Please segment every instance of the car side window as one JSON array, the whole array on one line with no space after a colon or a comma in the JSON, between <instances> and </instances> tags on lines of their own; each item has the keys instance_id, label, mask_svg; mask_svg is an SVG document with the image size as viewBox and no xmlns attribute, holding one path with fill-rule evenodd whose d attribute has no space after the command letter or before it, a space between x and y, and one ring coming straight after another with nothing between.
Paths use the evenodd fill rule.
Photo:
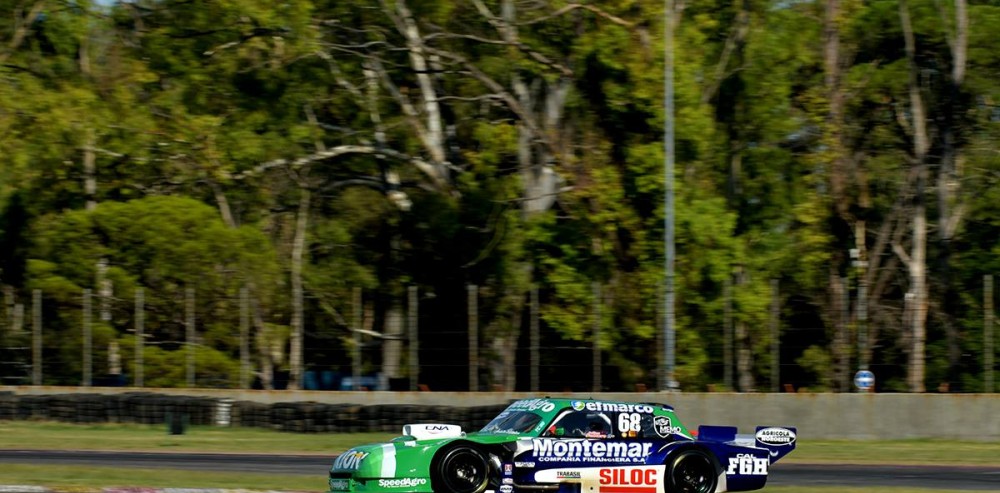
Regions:
<instances>
[{"instance_id":1,"label":"car side window","mask_svg":"<svg viewBox=\"0 0 1000 493\"><path fill-rule=\"evenodd\" d=\"M611 438L615 437L613 421L606 413L587 411L571 411L553 421L543 435L549 437L586 438Z\"/></svg>"}]
</instances>

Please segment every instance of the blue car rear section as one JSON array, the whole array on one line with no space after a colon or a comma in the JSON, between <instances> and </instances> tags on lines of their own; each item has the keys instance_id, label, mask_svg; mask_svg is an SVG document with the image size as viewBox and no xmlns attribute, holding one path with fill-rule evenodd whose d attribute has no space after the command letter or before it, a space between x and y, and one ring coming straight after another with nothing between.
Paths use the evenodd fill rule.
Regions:
<instances>
[{"instance_id":1,"label":"blue car rear section","mask_svg":"<svg viewBox=\"0 0 1000 493\"><path fill-rule=\"evenodd\" d=\"M560 493L668 493L679 490L671 477L671 459L687 449L705 451L713 462L716 476L714 492L759 490L765 486L770 466L795 448L796 429L792 427L757 426L754 434L740 435L734 426L700 426L696 439L656 440L600 440L588 439L568 440L538 438L522 441L521 452L516 453L513 460L503 464L499 493L510 493L546 491Z\"/></svg>"}]
</instances>

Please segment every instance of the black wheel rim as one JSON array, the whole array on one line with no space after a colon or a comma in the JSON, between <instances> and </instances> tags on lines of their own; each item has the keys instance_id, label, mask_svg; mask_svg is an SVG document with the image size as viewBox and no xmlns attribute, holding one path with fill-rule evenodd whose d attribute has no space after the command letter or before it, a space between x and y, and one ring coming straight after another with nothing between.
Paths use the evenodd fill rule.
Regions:
<instances>
[{"instance_id":1,"label":"black wheel rim","mask_svg":"<svg viewBox=\"0 0 1000 493\"><path fill-rule=\"evenodd\" d=\"M711 493L714 489L714 478L712 475L712 466L710 462L704 458L699 456L687 456L680 459L675 467L673 480L676 487L676 491L683 493Z\"/></svg>"},{"instance_id":2,"label":"black wheel rim","mask_svg":"<svg viewBox=\"0 0 1000 493\"><path fill-rule=\"evenodd\" d=\"M442 468L443 473L442 478L449 492L454 493L476 493L482 489L486 482L488 466L480 455L470 450L461 450L455 452L446 458Z\"/></svg>"}]
</instances>

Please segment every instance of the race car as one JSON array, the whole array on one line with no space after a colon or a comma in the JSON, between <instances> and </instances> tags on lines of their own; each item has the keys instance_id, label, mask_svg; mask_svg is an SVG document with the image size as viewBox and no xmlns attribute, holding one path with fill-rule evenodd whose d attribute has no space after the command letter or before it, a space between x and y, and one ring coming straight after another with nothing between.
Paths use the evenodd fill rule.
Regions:
<instances>
[{"instance_id":1,"label":"race car","mask_svg":"<svg viewBox=\"0 0 1000 493\"><path fill-rule=\"evenodd\" d=\"M432 423L404 424L401 435L387 443L357 446L336 457L329 472L329 492L502 493L706 493L763 489L771 465L796 447L796 427L758 426L753 434L738 434L735 426L700 426L695 434L683 425L671 407L665 404L555 398L516 400L479 431L466 433L457 425Z\"/></svg>"}]
</instances>

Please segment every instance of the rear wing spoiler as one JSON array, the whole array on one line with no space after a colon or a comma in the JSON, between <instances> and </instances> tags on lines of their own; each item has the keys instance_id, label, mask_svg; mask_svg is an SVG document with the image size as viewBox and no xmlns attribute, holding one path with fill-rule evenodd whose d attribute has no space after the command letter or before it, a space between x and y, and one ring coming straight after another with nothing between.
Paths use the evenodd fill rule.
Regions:
<instances>
[{"instance_id":1,"label":"rear wing spoiler","mask_svg":"<svg viewBox=\"0 0 1000 493\"><path fill-rule=\"evenodd\" d=\"M797 429L793 427L757 426L754 435L739 434L736 426L719 426L703 425L698 428L697 441L720 442L740 446L762 448L767 449L772 464L795 449L797 437Z\"/></svg>"}]
</instances>

